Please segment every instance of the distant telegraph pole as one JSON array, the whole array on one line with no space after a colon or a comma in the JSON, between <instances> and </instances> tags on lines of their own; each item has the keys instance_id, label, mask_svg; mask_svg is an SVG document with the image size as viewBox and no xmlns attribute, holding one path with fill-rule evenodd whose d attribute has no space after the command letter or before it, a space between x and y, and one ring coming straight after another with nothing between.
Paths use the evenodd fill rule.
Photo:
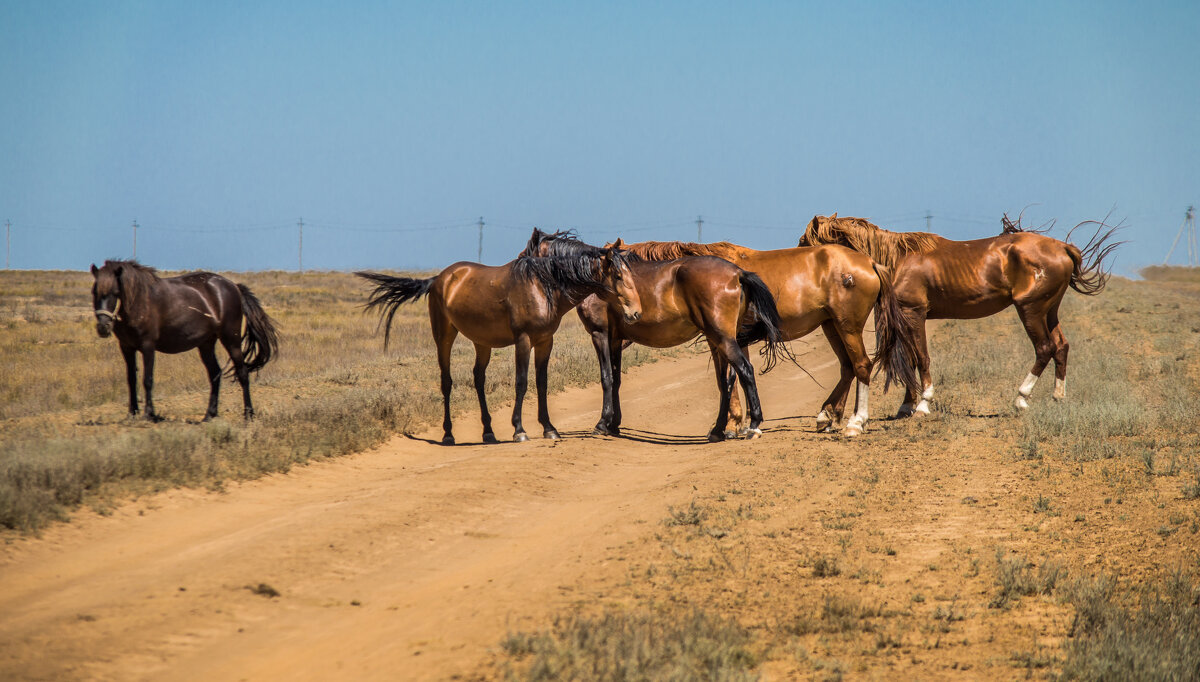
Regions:
<instances>
[{"instance_id":1,"label":"distant telegraph pole","mask_svg":"<svg viewBox=\"0 0 1200 682\"><path fill-rule=\"evenodd\" d=\"M303 227L304 225L302 217L297 222L298 228L298 271L303 273L303 262L302 258L303 246Z\"/></svg>"},{"instance_id":2,"label":"distant telegraph pole","mask_svg":"<svg viewBox=\"0 0 1200 682\"><path fill-rule=\"evenodd\" d=\"M137 231L139 226L136 218L132 223L133 245L133 257L136 261L137 255Z\"/></svg>"},{"instance_id":3,"label":"distant telegraph pole","mask_svg":"<svg viewBox=\"0 0 1200 682\"><path fill-rule=\"evenodd\" d=\"M482 263L482 252L483 234L483 230L485 223L482 217L480 217L477 223L478 229L478 241L477 262Z\"/></svg>"},{"instance_id":4,"label":"distant telegraph pole","mask_svg":"<svg viewBox=\"0 0 1200 682\"><path fill-rule=\"evenodd\" d=\"M1194 268L1197 264L1197 247L1195 231L1195 210L1194 206L1189 205L1185 213L1185 216L1175 239L1163 262L1163 266L1167 264L1181 237L1186 233L1187 235L1188 265Z\"/></svg>"},{"instance_id":5,"label":"distant telegraph pole","mask_svg":"<svg viewBox=\"0 0 1200 682\"><path fill-rule=\"evenodd\" d=\"M697 227L697 243L703 243L702 233L702 229L703 221L702 216L698 216L696 221Z\"/></svg>"},{"instance_id":6,"label":"distant telegraph pole","mask_svg":"<svg viewBox=\"0 0 1200 682\"><path fill-rule=\"evenodd\" d=\"M933 217L930 211L927 210L924 217L926 222L926 232L931 232L931 221Z\"/></svg>"}]
</instances>

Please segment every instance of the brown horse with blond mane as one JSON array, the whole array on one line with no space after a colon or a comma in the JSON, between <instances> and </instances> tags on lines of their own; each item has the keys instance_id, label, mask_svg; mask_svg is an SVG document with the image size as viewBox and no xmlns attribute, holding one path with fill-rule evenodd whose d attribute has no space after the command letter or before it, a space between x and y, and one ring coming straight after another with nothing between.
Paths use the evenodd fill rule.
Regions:
<instances>
[{"instance_id":1,"label":"brown horse with blond mane","mask_svg":"<svg viewBox=\"0 0 1200 682\"><path fill-rule=\"evenodd\" d=\"M468 262L454 263L432 278L418 279L367 272L354 273L376 284L365 308L381 310L386 350L392 321L400 305L428 295L429 316L439 364L444 407L443 444L454 444L450 405L452 383L450 369L451 349L460 332L474 344L476 353L473 377L481 412L484 443L496 443L485 393L486 372L493 349L515 345L515 402L512 418L515 442L528 441L522 422L522 408L527 386L530 350L534 355L539 420L548 439L560 438L549 418L547 400L547 370L555 333L563 316L585 297L593 294L610 301L628 319L636 320L641 315L641 305L623 255L615 249L594 247L575 240L577 248L570 257L550 258L520 257L500 267Z\"/></svg>"},{"instance_id":2,"label":"brown horse with blond mane","mask_svg":"<svg viewBox=\"0 0 1200 682\"><path fill-rule=\"evenodd\" d=\"M868 418L868 390L873 366L880 361L888 382L916 384L911 359L916 350L910 327L904 323L893 293L890 272L866 256L844 247L829 246L761 251L729 243L646 242L625 244L619 239L613 246L627 250L631 254L647 261L665 261L688 256L715 256L758 275L771 291L779 310L781 335L785 341L798 339L821 327L841 365L840 379L822 405L817 418L817 429L830 432L843 417L850 386L856 378L860 382L854 414L845 426L844 435L855 436L865 431ZM876 347L874 359L868 355L861 335L872 309L876 315ZM736 422L740 417L736 396L731 408Z\"/></svg>"},{"instance_id":3,"label":"brown horse with blond mane","mask_svg":"<svg viewBox=\"0 0 1200 682\"><path fill-rule=\"evenodd\" d=\"M828 217L814 216L800 240L800 245L837 244L848 246L895 270L895 293L915 332L918 344L917 360L921 380L920 393L910 385L898 416L928 414L933 388L925 327L926 319L975 319L993 315L1013 305L1034 347L1036 359L1030 372L1018 388L1017 409L1025 409L1035 384L1050 360L1055 360L1055 399L1064 399L1069 346L1058 317L1059 306L1068 287L1089 296L1102 292L1108 278L1102 262L1120 244L1107 241L1119 227L1110 227L1104 222L1087 221L1074 227L1063 242L1040 233L1045 230L1028 230L1004 217L1002 235L967 241L952 241L934 233L886 231L862 218L838 217L836 213ZM1096 233L1081 249L1069 242L1072 231L1088 224L1098 225Z\"/></svg>"}]
</instances>

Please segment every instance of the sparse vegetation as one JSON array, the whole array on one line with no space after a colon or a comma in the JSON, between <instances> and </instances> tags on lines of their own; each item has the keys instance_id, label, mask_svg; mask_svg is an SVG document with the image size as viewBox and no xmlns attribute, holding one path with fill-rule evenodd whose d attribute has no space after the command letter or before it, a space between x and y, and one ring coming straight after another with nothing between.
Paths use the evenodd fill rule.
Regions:
<instances>
[{"instance_id":1,"label":"sparse vegetation","mask_svg":"<svg viewBox=\"0 0 1200 682\"><path fill-rule=\"evenodd\" d=\"M579 680L618 681L657 680L720 680L732 682L759 679L753 672L758 660L751 647L752 636L735 622L710 615L700 609L681 613L645 611L608 611L596 617L574 614L555 619L552 628L534 634L510 633L501 643L501 647L511 658L507 672L508 678L535 681Z\"/></svg>"},{"instance_id":2,"label":"sparse vegetation","mask_svg":"<svg viewBox=\"0 0 1200 682\"><path fill-rule=\"evenodd\" d=\"M208 389L205 374L192 354L156 356L156 405L168 421L153 426L128 417L123 364L115 342L95 335L88 272L0 272L0 465L0 527L31 531L85 503L106 509L109 500L174 486L219 487L222 480L251 478L312 460L360 451L401 432L441 417L441 396L425 304L403 306L394 323L391 350L385 355L374 317L362 314L366 287L349 273L241 273L228 276L251 287L278 323L283 338L279 357L252 379L258 418L249 424L241 420L240 396L235 382L224 381L220 419L199 425ZM556 342L549 375L551 391L598 380L594 351L574 315L567 316ZM480 428L471 374L473 348L462 340L455 346L453 408L462 412L455 425L457 432L477 436ZM512 396L512 350L497 351L489 370L487 390L493 408ZM636 345L624 354L624 367L631 367L657 356Z\"/></svg>"}]
</instances>

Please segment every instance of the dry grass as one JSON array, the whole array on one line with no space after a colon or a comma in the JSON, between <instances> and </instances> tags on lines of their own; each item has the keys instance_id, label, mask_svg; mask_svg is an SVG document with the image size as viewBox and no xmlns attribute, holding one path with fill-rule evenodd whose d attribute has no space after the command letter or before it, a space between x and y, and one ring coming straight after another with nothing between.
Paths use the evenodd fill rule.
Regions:
<instances>
[{"instance_id":1,"label":"dry grass","mask_svg":"<svg viewBox=\"0 0 1200 682\"><path fill-rule=\"evenodd\" d=\"M1200 563L1200 283L1114 280L1100 297L1067 296L1062 316L1071 347L1067 401L1053 402L1053 366L1047 369L1024 414L1012 407L1018 385L1033 363L1033 350L1012 310L984 320L939 322L931 331L935 414L920 420L887 421L902 395L871 396L877 418L868 434L852 441L788 428L738 452L743 475L724 473L696 486L689 507L668 509L668 518L615 557L622 569L579 588L630 608L701 606L714 617L736 620L753 633L762 676L781 679L886 679L943 678L1189 679L1197 671L1200 591L1195 572L1172 569Z\"/></svg>"},{"instance_id":2,"label":"dry grass","mask_svg":"<svg viewBox=\"0 0 1200 682\"><path fill-rule=\"evenodd\" d=\"M1159 265L1161 266L1149 266L1141 269L1139 273L1145 280L1154 281L1187 282L1196 283L1200 282L1200 268L1194 267Z\"/></svg>"},{"instance_id":3,"label":"dry grass","mask_svg":"<svg viewBox=\"0 0 1200 682\"><path fill-rule=\"evenodd\" d=\"M0 273L0 472L0 527L31 530L85 503L101 511L125 496L180 485L220 487L220 481L258 476L313 459L361 451L393 435L441 418L440 387L424 301L403 308L394 320L392 349L385 356L374 317L361 313L367 287L351 274L262 272L228 275L235 281L249 285L278 324L282 337L280 356L252 379L251 389L258 417L252 424L241 421L241 396L235 381L223 381L220 419L199 425L207 400L207 378L196 353L156 356L155 403L166 422L154 425L126 417L127 398L123 362L113 339L98 339L93 327L89 273L8 271ZM569 313L557 338L550 369L550 390L596 382L598 374L594 353L575 316ZM481 431L471 376L473 348L460 339L453 354L455 429L464 435ZM493 409L512 397L512 350L497 350L488 373L487 390ZM627 351L624 364L629 368L657 356L636 346ZM527 396L526 419L534 420L532 388Z\"/></svg>"}]
</instances>

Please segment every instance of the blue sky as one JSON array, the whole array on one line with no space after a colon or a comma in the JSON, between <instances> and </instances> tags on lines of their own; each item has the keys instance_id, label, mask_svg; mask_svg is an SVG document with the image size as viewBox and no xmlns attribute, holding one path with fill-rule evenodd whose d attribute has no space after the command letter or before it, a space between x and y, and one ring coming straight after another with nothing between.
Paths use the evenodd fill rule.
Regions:
<instances>
[{"instance_id":1,"label":"blue sky","mask_svg":"<svg viewBox=\"0 0 1200 682\"><path fill-rule=\"evenodd\" d=\"M693 239L702 214L705 240L728 239L759 248L790 247L813 214L860 215L893 229L922 229L929 210L934 231L959 239L998 234L1001 214L1025 211L1026 222L1058 221L1057 236L1074 223L1112 213L1130 225L1116 266L1124 273L1162 260L1190 203L1200 203L1199 2L960 3L610 3L534 2L324 3L0 1L0 220L12 220L12 267L82 269L92 262L132 255L132 220L138 220L138 258L165 269L295 269L298 219L303 218L305 268L435 268L476 257L477 219L485 219L483 262L505 263L520 249L532 226L578 229L587 240Z\"/></svg>"}]
</instances>

